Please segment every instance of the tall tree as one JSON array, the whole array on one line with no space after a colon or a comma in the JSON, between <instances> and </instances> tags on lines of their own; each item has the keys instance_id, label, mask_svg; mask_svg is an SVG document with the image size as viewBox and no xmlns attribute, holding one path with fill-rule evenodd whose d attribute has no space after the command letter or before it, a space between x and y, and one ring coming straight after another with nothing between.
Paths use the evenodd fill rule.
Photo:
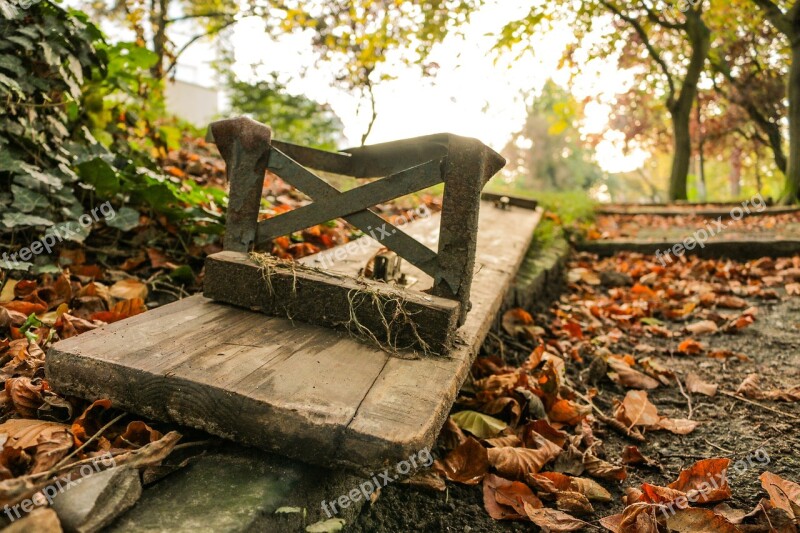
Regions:
<instances>
[{"instance_id":1,"label":"tall tree","mask_svg":"<svg viewBox=\"0 0 800 533\"><path fill-rule=\"evenodd\" d=\"M788 160L785 148L784 122L786 115L786 77L789 64L786 42L778 31L769 24L763 24L758 15L758 9L751 0L730 0L714 9L709 22L715 37L709 59L715 91L723 98L746 113L755 128L752 138L772 151L776 167L785 175L787 171Z\"/></svg>"},{"instance_id":2,"label":"tall tree","mask_svg":"<svg viewBox=\"0 0 800 533\"><path fill-rule=\"evenodd\" d=\"M583 116L583 107L569 92L549 79L541 91L528 106L526 120L522 129L515 134L501 153L509 162L506 171L519 187L534 190L559 190L588 189L603 178L604 174L593 158L592 147L581 137L580 126Z\"/></svg>"},{"instance_id":3,"label":"tall tree","mask_svg":"<svg viewBox=\"0 0 800 533\"><path fill-rule=\"evenodd\" d=\"M703 73L711 42L710 31L704 20L705 0L698 0L687 6L685 11L657 11L648 0L621 2L613 0L592 0L581 2L577 10L574 2L564 0L537 4L524 19L512 22L503 29L499 45L511 47L528 37L544 22L551 22L556 19L569 20L579 40L591 32L597 19L613 15L615 23L614 31L604 33L600 42L590 52L591 57L619 58L621 66L644 66L648 72L647 77L651 90L661 95L670 115L672 126L673 153L669 195L672 200L687 199L687 181L692 149L690 130L692 109L696 99L698 83ZM642 57L648 58L643 65Z\"/></svg>"},{"instance_id":4,"label":"tall tree","mask_svg":"<svg viewBox=\"0 0 800 533\"><path fill-rule=\"evenodd\" d=\"M789 103L788 117L789 121L789 153L786 170L786 186L781 200L787 203L794 203L800 200L800 1L794 0L752 0L761 10L765 18L780 32L788 39L791 52L791 64L789 70L787 95Z\"/></svg>"},{"instance_id":5,"label":"tall tree","mask_svg":"<svg viewBox=\"0 0 800 533\"><path fill-rule=\"evenodd\" d=\"M337 151L343 139L343 123L328 105L322 104L302 95L292 94L280 80L277 74L273 73L269 78L250 83L232 78L228 81L228 85L231 108L235 113L248 115L258 121L271 126L280 140L327 150Z\"/></svg>"}]
</instances>

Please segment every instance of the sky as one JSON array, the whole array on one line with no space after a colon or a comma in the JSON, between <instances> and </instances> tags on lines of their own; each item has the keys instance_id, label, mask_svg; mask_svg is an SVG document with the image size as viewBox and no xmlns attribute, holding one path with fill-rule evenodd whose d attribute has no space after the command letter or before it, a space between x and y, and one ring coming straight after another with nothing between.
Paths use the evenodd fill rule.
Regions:
<instances>
[{"instance_id":1,"label":"sky","mask_svg":"<svg viewBox=\"0 0 800 533\"><path fill-rule=\"evenodd\" d=\"M375 88L378 116L368 143L383 142L433 133L446 132L477 138L499 151L525 121L525 93L538 92L549 77L566 86L570 76L557 68L562 51L570 39L570 29L564 26L542 33L522 57L510 53L499 57L491 51L496 39L493 35L509 21L523 16L529 8L530 0L489 0L472 18L458 35L451 35L434 48L430 60L440 65L435 79L424 78L417 66L407 67L398 62L390 62L386 68L396 79L378 83ZM330 105L343 121L350 146L358 144L367 127L371 115L368 102L359 96L331 86L332 71L316 67L316 55L311 48L310 34L295 34L276 40L265 33L263 19L247 18L237 24L231 37L236 59L234 70L241 79L251 79L275 71L290 79L289 89ZM614 94L623 90L630 79L612 63L596 61L585 68L572 81L572 93L579 98L599 94L601 101L608 102ZM597 159L603 169L610 172L630 171L642 165L645 154L638 152L626 157L612 135L598 146ZM188 51L178 72L178 78L207 85L214 79L208 66L210 53L208 46L198 45ZM592 102L587 106L584 133L602 132L607 122L610 109L608 103Z\"/></svg>"}]
</instances>

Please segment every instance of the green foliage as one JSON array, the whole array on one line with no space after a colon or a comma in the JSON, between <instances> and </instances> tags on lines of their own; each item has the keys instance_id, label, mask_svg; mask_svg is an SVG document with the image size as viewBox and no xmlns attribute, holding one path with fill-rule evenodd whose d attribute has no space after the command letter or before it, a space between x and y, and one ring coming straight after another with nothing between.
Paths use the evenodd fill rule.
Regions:
<instances>
[{"instance_id":1,"label":"green foliage","mask_svg":"<svg viewBox=\"0 0 800 533\"><path fill-rule=\"evenodd\" d=\"M81 87L87 78L102 74L105 63L103 55L96 50L93 43L101 37L99 31L79 12L67 12L45 0L27 10L18 9L5 0L0 0L0 32L4 37L0 44L0 97L5 103L0 109L0 204L3 214L0 231L17 226L50 226L58 221L79 216L83 210L71 187L79 179L71 168L76 158L67 148L72 141L90 144L92 140L89 131L70 121L68 109L81 99Z\"/></svg>"},{"instance_id":2,"label":"green foliage","mask_svg":"<svg viewBox=\"0 0 800 533\"><path fill-rule=\"evenodd\" d=\"M337 150L343 137L343 123L328 105L321 104L303 95L296 95L289 93L285 85L279 81L276 74L272 74L271 79L250 83L231 79L228 84L232 109L234 113L247 115L258 121L271 126L279 140L329 150Z\"/></svg>"},{"instance_id":3,"label":"green foliage","mask_svg":"<svg viewBox=\"0 0 800 533\"><path fill-rule=\"evenodd\" d=\"M570 190L578 188L587 189L604 178L604 174L593 159L593 150L581 136L579 127L582 116L582 106L565 90L549 79L545 84L541 94L534 98L528 109L525 125L511 140L503 150L503 154L509 162L506 173L518 188L534 190Z\"/></svg>"},{"instance_id":4,"label":"green foliage","mask_svg":"<svg viewBox=\"0 0 800 533\"><path fill-rule=\"evenodd\" d=\"M0 95L6 103L0 110L0 206L3 214L0 231L47 227L76 219L95 202L110 200L128 214L126 224L116 226L121 230L132 228L131 208L167 215L170 221L185 221L189 231L220 233L220 217L202 208L211 200L222 205L223 191L201 189L196 184L161 175L157 158L166 157L168 149L177 147L181 136L180 127L165 120L158 82L148 77L154 54L132 44L107 45L98 29L79 11L66 11L45 0L23 12L0 0L0 32L9 37L0 42ZM86 234L75 234L73 240L84 240Z\"/></svg>"}]
</instances>

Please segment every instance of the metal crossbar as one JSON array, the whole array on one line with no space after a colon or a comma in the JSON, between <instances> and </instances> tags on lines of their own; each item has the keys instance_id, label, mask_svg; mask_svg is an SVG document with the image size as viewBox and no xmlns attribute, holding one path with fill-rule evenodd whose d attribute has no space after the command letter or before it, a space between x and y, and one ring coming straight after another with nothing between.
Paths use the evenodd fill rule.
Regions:
<instances>
[{"instance_id":1,"label":"metal crossbar","mask_svg":"<svg viewBox=\"0 0 800 533\"><path fill-rule=\"evenodd\" d=\"M469 306L469 295L474 265L481 190L486 183L506 163L503 158L477 140L446 134L441 134L352 149L334 153L272 140L272 132L268 127L244 117L214 122L210 128L210 140L216 143L227 165L227 173L231 186L225 241L225 250L247 252L276 238L337 218L342 218L369 235L376 228L381 228L381 243L435 279L431 294L457 300L461 304L460 323L464 322ZM445 183L439 247L436 253L380 217L371 207L435 185ZM310 197L314 203L260 222L257 220L265 173L267 169ZM360 178L383 178L345 192L340 191L313 173L311 169Z\"/></svg>"}]
</instances>

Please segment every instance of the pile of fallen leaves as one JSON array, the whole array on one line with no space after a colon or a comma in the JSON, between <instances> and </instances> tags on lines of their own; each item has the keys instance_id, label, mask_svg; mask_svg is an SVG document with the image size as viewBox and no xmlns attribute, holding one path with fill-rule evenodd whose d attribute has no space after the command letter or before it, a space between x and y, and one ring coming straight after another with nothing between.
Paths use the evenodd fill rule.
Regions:
<instances>
[{"instance_id":1,"label":"pile of fallen leaves","mask_svg":"<svg viewBox=\"0 0 800 533\"><path fill-rule=\"evenodd\" d=\"M752 511L735 509L723 502L732 497L728 479L729 457L709 457L684 469L667 485L640 483L624 488L621 512L608 516L597 515L595 505L607 506L633 469L660 469L659 462L644 455L637 446L647 442L651 431L687 436L699 426L690 414L686 419L663 416L648 397L648 391L668 386L690 393L715 396L719 387L691 373L683 378L659 360L658 355L746 360L746 355L714 349L700 338L737 334L757 321L758 307L751 301L774 301L800 294L800 257L739 263L683 257L681 261L663 268L654 258L637 254L619 254L606 260L582 253L571 261L568 276L569 291L552 308L547 321L537 320L523 309L510 310L503 318L504 337L498 337L497 354L479 358L438 441L444 456L433 465L434 478L417 479L418 483L443 489L441 478L467 485L482 484L485 510L496 520L530 520L545 531L570 531L599 526L618 533L670 531L692 532L729 531L794 531L800 512L800 485L765 471L759 477L766 495ZM753 373L730 395L749 400L800 401L800 388L763 390ZM610 454L602 440L609 430L628 442L621 453ZM509 347L525 355L520 365L508 364ZM625 391L623 396L603 397L613 389Z\"/></svg>"},{"instance_id":2,"label":"pile of fallen leaves","mask_svg":"<svg viewBox=\"0 0 800 533\"><path fill-rule=\"evenodd\" d=\"M593 225L586 232L586 239L593 240L635 239L656 234L676 234L678 242L695 231L709 228L715 233L721 231L715 222L718 217L700 216L689 211L685 214L670 216L647 214L615 215L597 215ZM794 236L800 229L800 211L790 213L752 215L736 220L729 215L721 216L721 221L724 225L724 232L730 239L735 235L779 234L777 235Z\"/></svg>"},{"instance_id":3,"label":"pile of fallen leaves","mask_svg":"<svg viewBox=\"0 0 800 533\"><path fill-rule=\"evenodd\" d=\"M146 311L147 285L135 279L128 278L107 284L99 280L101 269L75 264L76 273L65 272L58 275L45 274L36 279L3 279L0 291L0 369L4 386L0 394L0 447L0 506L13 507L23 500L34 498L46 486L82 477L81 467L100 457L113 457L113 462L95 463L104 467L125 465L142 469L157 465L171 453L181 436L174 431L164 434L141 421L115 410L106 399L89 404L76 398L64 397L52 390L45 376L45 352L52 343ZM39 503L46 506L46 500L40 497Z\"/></svg>"}]
</instances>

